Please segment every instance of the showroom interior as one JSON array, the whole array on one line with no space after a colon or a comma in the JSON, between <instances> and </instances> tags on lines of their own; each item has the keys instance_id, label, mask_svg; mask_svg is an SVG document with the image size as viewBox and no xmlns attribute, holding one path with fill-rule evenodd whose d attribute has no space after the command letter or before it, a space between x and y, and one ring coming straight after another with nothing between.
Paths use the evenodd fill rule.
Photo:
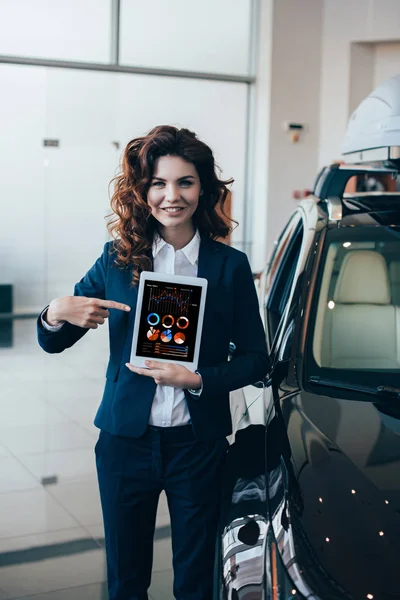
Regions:
<instances>
[{"instance_id":1,"label":"showroom interior","mask_svg":"<svg viewBox=\"0 0 400 600\"><path fill-rule=\"evenodd\" d=\"M210 145L225 179L234 178L228 209L238 223L228 243L247 254L255 276L265 268L275 239L300 201L312 187L319 169L341 159L341 144L351 113L376 86L400 72L400 4L399 0L146 0L0 0L0 180L1 192L0 287L0 600L68 600L106 600L107 594L104 537L93 450L99 433L92 422L102 395L108 352L107 327L91 332L73 349L58 355L45 355L36 342L36 318L54 297L68 296L110 238L106 230L111 180L117 173L122 152L128 141L163 123L189 128ZM162 496L157 515L152 583L149 593L152 600L173 599L170 527L166 501Z\"/></svg>"}]
</instances>

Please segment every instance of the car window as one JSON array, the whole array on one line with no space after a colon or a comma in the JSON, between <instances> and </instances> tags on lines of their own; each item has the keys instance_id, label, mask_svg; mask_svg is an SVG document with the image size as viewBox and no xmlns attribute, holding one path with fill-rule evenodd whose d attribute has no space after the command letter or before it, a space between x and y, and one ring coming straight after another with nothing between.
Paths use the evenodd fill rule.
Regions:
<instances>
[{"instance_id":1,"label":"car window","mask_svg":"<svg viewBox=\"0 0 400 600\"><path fill-rule=\"evenodd\" d=\"M276 241L268 263L266 267L262 272L260 276L257 289L262 318L264 326L267 332L267 342L268 340L268 329L266 323L266 300L271 289L276 274L283 257L284 252L290 240L294 230L301 219L300 215L296 212L290 217L289 221Z\"/></svg>"},{"instance_id":2,"label":"car window","mask_svg":"<svg viewBox=\"0 0 400 600\"><path fill-rule=\"evenodd\" d=\"M298 213L294 213L291 217L289 221L276 242L267 270L266 285L266 295L270 290L279 266L282 260L285 251L293 233L301 219L300 215Z\"/></svg>"},{"instance_id":3,"label":"car window","mask_svg":"<svg viewBox=\"0 0 400 600\"><path fill-rule=\"evenodd\" d=\"M276 253L274 263L270 266L275 271L271 275L269 296L265 309L265 318L269 348L271 349L273 341L277 332L288 301L294 278L300 254L303 237L303 226L300 217L296 214L296 218L291 221L287 230L287 236L281 239L278 263L278 253Z\"/></svg>"},{"instance_id":4,"label":"car window","mask_svg":"<svg viewBox=\"0 0 400 600\"><path fill-rule=\"evenodd\" d=\"M361 229L345 228L328 231L317 287L319 293L315 299L311 321L312 358L315 367L330 370L331 374L337 372L379 372L383 370L400 370L400 228L366 227Z\"/></svg>"}]
</instances>

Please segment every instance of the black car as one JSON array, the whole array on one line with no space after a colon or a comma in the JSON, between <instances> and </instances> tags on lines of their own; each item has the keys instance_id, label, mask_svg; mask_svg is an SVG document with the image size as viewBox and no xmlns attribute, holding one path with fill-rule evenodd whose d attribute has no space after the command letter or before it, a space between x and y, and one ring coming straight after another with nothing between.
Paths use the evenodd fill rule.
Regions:
<instances>
[{"instance_id":1,"label":"black car","mask_svg":"<svg viewBox=\"0 0 400 600\"><path fill-rule=\"evenodd\" d=\"M265 277L265 327L273 367L269 380L255 385L264 418L251 419L251 410L244 410L228 454L222 506L216 578L216 597L228 599L319 599L392 600L400 598L400 192L396 191L397 160L381 166L334 165L321 171L312 196L300 203L277 241ZM371 191L371 182L380 182L379 191Z\"/></svg>"}]
</instances>

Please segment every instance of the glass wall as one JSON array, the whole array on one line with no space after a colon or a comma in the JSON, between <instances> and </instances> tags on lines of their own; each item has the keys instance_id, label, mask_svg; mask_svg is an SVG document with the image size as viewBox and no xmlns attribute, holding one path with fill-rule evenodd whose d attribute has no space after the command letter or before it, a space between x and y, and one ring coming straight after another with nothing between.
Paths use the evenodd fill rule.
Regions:
<instances>
[{"instance_id":1,"label":"glass wall","mask_svg":"<svg viewBox=\"0 0 400 600\"><path fill-rule=\"evenodd\" d=\"M58 0L0 0L0 55L10 55L60 60L106 63L110 61L111 11L111 0Z\"/></svg>"},{"instance_id":2,"label":"glass wall","mask_svg":"<svg viewBox=\"0 0 400 600\"><path fill-rule=\"evenodd\" d=\"M204 0L198 3L189 3L185 0L118 0L70 0L66 2L59 0L0 0L0 54L45 59L107 63L111 62L111 52L114 9L117 4L120 8L120 64L141 67L217 73L227 75L250 75L250 60L252 0Z\"/></svg>"},{"instance_id":3,"label":"glass wall","mask_svg":"<svg viewBox=\"0 0 400 600\"><path fill-rule=\"evenodd\" d=\"M121 64L170 69L238 75L248 75L250 67L250 41L251 0L206 0L188 3L187 0L149 0L145 2L138 0L122 0L121 9L122 20L120 54Z\"/></svg>"}]
</instances>

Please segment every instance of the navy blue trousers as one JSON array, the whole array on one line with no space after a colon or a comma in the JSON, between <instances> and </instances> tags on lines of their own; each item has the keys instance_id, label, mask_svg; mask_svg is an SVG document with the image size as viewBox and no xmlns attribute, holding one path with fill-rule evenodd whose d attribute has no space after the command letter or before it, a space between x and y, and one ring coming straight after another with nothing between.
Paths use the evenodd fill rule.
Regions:
<instances>
[{"instance_id":1,"label":"navy blue trousers","mask_svg":"<svg viewBox=\"0 0 400 600\"><path fill-rule=\"evenodd\" d=\"M193 428L189 425L175 428L159 428L149 427L145 435L138 439L115 436L101 431L95 450L97 469L105 532L109 600L148 600L147 591L150 585L153 555L153 541L159 495L165 489L170 514L174 578L174 595L177 600L211 600L216 535L217 531L222 467L228 444L225 438L212 442L201 442L194 437Z\"/></svg>"}]
</instances>

